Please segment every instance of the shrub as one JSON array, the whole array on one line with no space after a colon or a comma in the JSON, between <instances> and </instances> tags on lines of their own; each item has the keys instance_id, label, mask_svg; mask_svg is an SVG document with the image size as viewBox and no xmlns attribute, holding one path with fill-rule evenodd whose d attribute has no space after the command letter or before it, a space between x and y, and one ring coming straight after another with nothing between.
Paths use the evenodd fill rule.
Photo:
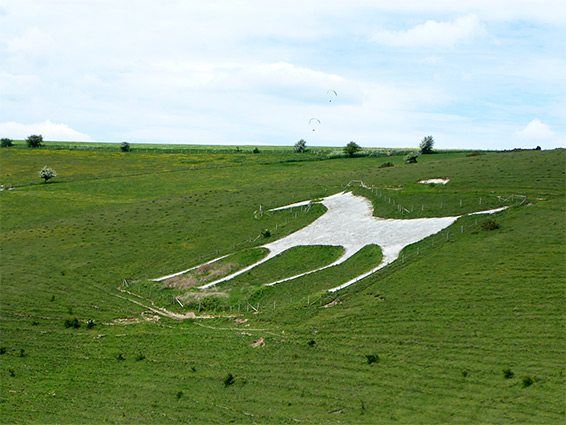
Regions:
<instances>
[{"instance_id":1,"label":"shrub","mask_svg":"<svg viewBox=\"0 0 566 425\"><path fill-rule=\"evenodd\" d=\"M532 378L529 376L525 376L527 377L523 377L521 387L524 388L531 386L534 382Z\"/></svg>"},{"instance_id":2,"label":"shrub","mask_svg":"<svg viewBox=\"0 0 566 425\"><path fill-rule=\"evenodd\" d=\"M225 387L227 387L235 383L235 377L231 374L233 373L229 373L224 377L223 382Z\"/></svg>"},{"instance_id":3,"label":"shrub","mask_svg":"<svg viewBox=\"0 0 566 425\"><path fill-rule=\"evenodd\" d=\"M122 142L120 146L120 150L123 152L129 152L130 150L130 145L129 143L124 141L125 142Z\"/></svg>"},{"instance_id":4,"label":"shrub","mask_svg":"<svg viewBox=\"0 0 566 425\"><path fill-rule=\"evenodd\" d=\"M26 140L28 147L33 148L39 148L43 142L43 137L40 135L30 135Z\"/></svg>"},{"instance_id":5,"label":"shrub","mask_svg":"<svg viewBox=\"0 0 566 425\"><path fill-rule=\"evenodd\" d=\"M306 142L304 139L300 139L294 146L294 152L299 153L304 153L306 150Z\"/></svg>"},{"instance_id":6,"label":"shrub","mask_svg":"<svg viewBox=\"0 0 566 425\"><path fill-rule=\"evenodd\" d=\"M96 324L94 320L90 319L87 322L87 329L92 329Z\"/></svg>"},{"instance_id":7,"label":"shrub","mask_svg":"<svg viewBox=\"0 0 566 425\"><path fill-rule=\"evenodd\" d=\"M499 228L499 224L492 218L490 216L490 218L484 221L481 225L483 229L488 231L491 230L495 230Z\"/></svg>"},{"instance_id":8,"label":"shrub","mask_svg":"<svg viewBox=\"0 0 566 425\"><path fill-rule=\"evenodd\" d=\"M408 154L404 157L405 164L406 163L408 164L417 163L417 159L419 155L419 153L417 152L412 152Z\"/></svg>"},{"instance_id":9,"label":"shrub","mask_svg":"<svg viewBox=\"0 0 566 425\"><path fill-rule=\"evenodd\" d=\"M424 137L420 144L420 152L423 154L428 154L432 153L432 149L434 144L434 140L432 136L427 136L425 137Z\"/></svg>"},{"instance_id":10,"label":"shrub","mask_svg":"<svg viewBox=\"0 0 566 425\"><path fill-rule=\"evenodd\" d=\"M18 357L26 357L25 349L21 348L23 349L20 349L19 354L18 352Z\"/></svg>"},{"instance_id":11,"label":"shrub","mask_svg":"<svg viewBox=\"0 0 566 425\"><path fill-rule=\"evenodd\" d=\"M176 395L177 399L180 399L183 395L183 391L178 391Z\"/></svg>"},{"instance_id":12,"label":"shrub","mask_svg":"<svg viewBox=\"0 0 566 425\"><path fill-rule=\"evenodd\" d=\"M256 147L255 147L252 152L255 154L259 154L260 152L260 150Z\"/></svg>"},{"instance_id":13,"label":"shrub","mask_svg":"<svg viewBox=\"0 0 566 425\"><path fill-rule=\"evenodd\" d=\"M125 359L125 357L121 354L123 353L119 353L116 357L118 361L124 361Z\"/></svg>"},{"instance_id":14,"label":"shrub","mask_svg":"<svg viewBox=\"0 0 566 425\"><path fill-rule=\"evenodd\" d=\"M507 368L502 370L503 377L506 379L510 379L514 377L514 372L509 368Z\"/></svg>"},{"instance_id":15,"label":"shrub","mask_svg":"<svg viewBox=\"0 0 566 425\"><path fill-rule=\"evenodd\" d=\"M15 377L15 370L13 368L9 368L8 371L11 377Z\"/></svg>"},{"instance_id":16,"label":"shrub","mask_svg":"<svg viewBox=\"0 0 566 425\"><path fill-rule=\"evenodd\" d=\"M263 238L269 238L271 235L271 233L269 229L266 229L261 231L261 234Z\"/></svg>"},{"instance_id":17,"label":"shrub","mask_svg":"<svg viewBox=\"0 0 566 425\"><path fill-rule=\"evenodd\" d=\"M56 176L58 176L57 175L56 171L51 168L44 166L38 173L40 178L43 178L45 181L46 182L50 179Z\"/></svg>"},{"instance_id":18,"label":"shrub","mask_svg":"<svg viewBox=\"0 0 566 425\"><path fill-rule=\"evenodd\" d=\"M469 371L466 369L462 369L461 372L463 378L465 378L469 375Z\"/></svg>"},{"instance_id":19,"label":"shrub","mask_svg":"<svg viewBox=\"0 0 566 425\"><path fill-rule=\"evenodd\" d=\"M72 319L65 319L64 324L66 328L71 328L71 327L75 328L79 328L80 327L80 323L76 317Z\"/></svg>"},{"instance_id":20,"label":"shrub","mask_svg":"<svg viewBox=\"0 0 566 425\"><path fill-rule=\"evenodd\" d=\"M144 355L141 353L139 353L135 358L136 361L141 361L145 359L145 355Z\"/></svg>"},{"instance_id":21,"label":"shrub","mask_svg":"<svg viewBox=\"0 0 566 425\"><path fill-rule=\"evenodd\" d=\"M5 354L7 351L6 347L2 346L0 348L0 354Z\"/></svg>"},{"instance_id":22,"label":"shrub","mask_svg":"<svg viewBox=\"0 0 566 425\"><path fill-rule=\"evenodd\" d=\"M311 340L306 344L310 346L310 347L314 347L316 345L316 341L312 340Z\"/></svg>"},{"instance_id":23,"label":"shrub","mask_svg":"<svg viewBox=\"0 0 566 425\"><path fill-rule=\"evenodd\" d=\"M4 138L0 139L0 146L3 147L9 147L13 146L13 140L8 138Z\"/></svg>"},{"instance_id":24,"label":"shrub","mask_svg":"<svg viewBox=\"0 0 566 425\"><path fill-rule=\"evenodd\" d=\"M350 141L344 148L344 153L350 157L353 157L356 153L362 149L360 146L355 143L356 142Z\"/></svg>"},{"instance_id":25,"label":"shrub","mask_svg":"<svg viewBox=\"0 0 566 425\"><path fill-rule=\"evenodd\" d=\"M379 362L379 356L376 354L372 354L370 355L366 355L367 361L367 362L370 366L371 364Z\"/></svg>"},{"instance_id":26,"label":"shrub","mask_svg":"<svg viewBox=\"0 0 566 425\"><path fill-rule=\"evenodd\" d=\"M377 168L383 168L392 167L395 165L391 162L386 162L382 164Z\"/></svg>"}]
</instances>

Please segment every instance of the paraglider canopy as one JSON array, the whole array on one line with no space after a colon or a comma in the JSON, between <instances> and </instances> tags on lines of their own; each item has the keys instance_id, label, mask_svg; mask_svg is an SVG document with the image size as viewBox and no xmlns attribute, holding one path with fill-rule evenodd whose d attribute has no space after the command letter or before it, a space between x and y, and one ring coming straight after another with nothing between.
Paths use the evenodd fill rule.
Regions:
<instances>
[{"instance_id":1,"label":"paraglider canopy","mask_svg":"<svg viewBox=\"0 0 566 425\"><path fill-rule=\"evenodd\" d=\"M320 125L321 121L319 119L315 118L311 118L309 121L309 125L313 126L312 131L316 131L315 130L314 126Z\"/></svg>"},{"instance_id":2,"label":"paraglider canopy","mask_svg":"<svg viewBox=\"0 0 566 425\"><path fill-rule=\"evenodd\" d=\"M330 97L329 102L332 102L332 98L335 97L337 97L337 93L336 91L332 89L328 89L327 91L327 95L331 96Z\"/></svg>"}]
</instances>

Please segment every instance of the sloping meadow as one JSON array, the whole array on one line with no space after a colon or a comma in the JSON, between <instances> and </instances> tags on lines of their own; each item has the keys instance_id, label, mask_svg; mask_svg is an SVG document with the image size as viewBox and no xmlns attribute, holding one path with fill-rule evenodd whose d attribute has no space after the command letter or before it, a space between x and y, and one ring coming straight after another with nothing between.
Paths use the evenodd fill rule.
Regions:
<instances>
[{"instance_id":1,"label":"sloping meadow","mask_svg":"<svg viewBox=\"0 0 566 425\"><path fill-rule=\"evenodd\" d=\"M299 154L301 161L291 162L288 155L174 154L1 150L2 182L15 187L1 192L2 270L0 314L0 420L4 423L107 423L283 423L299 421L310 423L556 423L564 421L564 217L564 150L473 154L438 153L419 157L418 164L404 165L401 157L371 157L324 160ZM382 257L378 247L369 246L341 266L268 288L261 283L332 261L341 253L337 247L298 248L257 271L216 289L216 294L187 295L196 285L250 264L264 254L256 248L306 226L324 213L322 205L268 213L268 209L329 195L346 189L370 199L378 216L396 218L453 216L509 204L513 207L492 217L495 226L482 226L488 217L465 217L441 233L406 248L396 263L331 296L324 291L343 279L367 270ZM233 255L215 266L198 269L179 284L158 283L148 280L200 265L223 255ZM47 164L59 173L50 183L41 183L36 172ZM212 317L207 319L174 320L163 311ZM449 178L447 185L422 185L418 180ZM379 168L386 161L395 166Z\"/></svg>"}]
</instances>

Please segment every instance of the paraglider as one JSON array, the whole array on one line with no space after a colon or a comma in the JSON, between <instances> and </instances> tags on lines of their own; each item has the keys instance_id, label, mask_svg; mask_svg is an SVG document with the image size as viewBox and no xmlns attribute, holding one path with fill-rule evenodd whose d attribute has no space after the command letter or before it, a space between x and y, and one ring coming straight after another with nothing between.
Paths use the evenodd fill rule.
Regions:
<instances>
[{"instance_id":1,"label":"paraglider","mask_svg":"<svg viewBox=\"0 0 566 425\"><path fill-rule=\"evenodd\" d=\"M329 102L332 102L332 98L337 97L337 93L336 91L332 89L328 89L327 91L327 95L329 95Z\"/></svg>"},{"instance_id":2,"label":"paraglider","mask_svg":"<svg viewBox=\"0 0 566 425\"><path fill-rule=\"evenodd\" d=\"M313 126L312 131L315 131L315 126L320 125L321 121L319 119L315 118L311 118L309 121L309 125Z\"/></svg>"}]
</instances>

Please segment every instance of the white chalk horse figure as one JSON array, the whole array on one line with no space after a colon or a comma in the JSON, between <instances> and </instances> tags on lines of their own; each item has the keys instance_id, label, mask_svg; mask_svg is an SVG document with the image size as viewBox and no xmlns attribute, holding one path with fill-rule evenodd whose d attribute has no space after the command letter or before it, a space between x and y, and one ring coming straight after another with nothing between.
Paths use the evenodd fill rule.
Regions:
<instances>
[{"instance_id":1,"label":"white chalk horse figure","mask_svg":"<svg viewBox=\"0 0 566 425\"><path fill-rule=\"evenodd\" d=\"M382 261L372 269L334 288L329 289L329 292L336 292L368 276L396 260L403 248L439 232L453 223L462 216L431 218L403 219L384 219L373 216L373 206L369 200L360 196L356 196L349 192L341 192L319 200L328 209L323 215L306 227L278 240L261 246L269 251L267 256L257 262L234 273L199 287L204 289L232 279L250 270L289 249L296 246L321 245L340 246L344 248L343 255L331 264L266 284L271 286L328 268L343 263L366 245L375 244L382 249ZM308 205L314 201L306 201L298 203L270 210L272 211ZM160 281L181 275L201 265L183 271L153 280ZM489 214L503 210L505 207L471 214ZM228 256L222 256L204 264L210 264Z\"/></svg>"}]
</instances>

